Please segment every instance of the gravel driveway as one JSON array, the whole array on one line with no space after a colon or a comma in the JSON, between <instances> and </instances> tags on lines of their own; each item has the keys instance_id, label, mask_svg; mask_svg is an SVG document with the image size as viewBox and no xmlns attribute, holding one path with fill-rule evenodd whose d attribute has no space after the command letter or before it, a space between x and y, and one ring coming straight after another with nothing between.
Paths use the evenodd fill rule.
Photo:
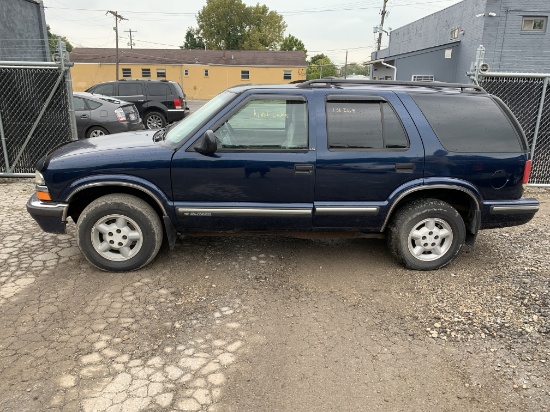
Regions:
<instances>
[{"instance_id":1,"label":"gravel driveway","mask_svg":"<svg viewBox=\"0 0 550 412\"><path fill-rule=\"evenodd\" d=\"M90 266L77 249L72 223L66 236L42 233L26 212L25 204L33 189L31 181L1 181L0 218L0 411L17 411L307 411L548 411L550 403L550 236L550 191L530 188L527 194L540 199L543 208L530 224L520 227L482 232L474 248L465 247L451 265L434 272L411 272L395 264L382 240L309 240L263 237L181 238L172 252L163 249L153 264L140 271L121 274L104 273Z\"/></svg>"}]
</instances>

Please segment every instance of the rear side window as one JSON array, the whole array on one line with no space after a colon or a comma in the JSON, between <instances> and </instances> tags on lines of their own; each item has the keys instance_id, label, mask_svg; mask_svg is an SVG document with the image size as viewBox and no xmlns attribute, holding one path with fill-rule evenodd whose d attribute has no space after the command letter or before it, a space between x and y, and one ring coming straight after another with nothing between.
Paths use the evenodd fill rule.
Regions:
<instances>
[{"instance_id":1,"label":"rear side window","mask_svg":"<svg viewBox=\"0 0 550 412\"><path fill-rule=\"evenodd\" d=\"M120 82L118 86L119 88L118 96L138 96L143 95L143 87L141 83L126 83Z\"/></svg>"},{"instance_id":2,"label":"rear side window","mask_svg":"<svg viewBox=\"0 0 550 412\"><path fill-rule=\"evenodd\" d=\"M421 110L445 149L452 152L479 153L493 152L500 153L515 153L524 151L524 146L512 122L495 101L486 96L425 94L410 94Z\"/></svg>"},{"instance_id":3,"label":"rear side window","mask_svg":"<svg viewBox=\"0 0 550 412\"><path fill-rule=\"evenodd\" d=\"M159 96L165 96L170 93L167 85L162 83L151 83L147 85L149 92L150 95Z\"/></svg>"},{"instance_id":4,"label":"rear side window","mask_svg":"<svg viewBox=\"0 0 550 412\"><path fill-rule=\"evenodd\" d=\"M92 100L86 99L85 99L87 103L91 110L94 110L102 106L102 104L98 102Z\"/></svg>"},{"instance_id":5,"label":"rear side window","mask_svg":"<svg viewBox=\"0 0 550 412\"><path fill-rule=\"evenodd\" d=\"M392 107L387 102L375 101L328 101L326 106L327 112L327 129L329 150L336 150L352 149L356 150L391 149L406 149L408 145L408 139L402 126Z\"/></svg>"}]
</instances>

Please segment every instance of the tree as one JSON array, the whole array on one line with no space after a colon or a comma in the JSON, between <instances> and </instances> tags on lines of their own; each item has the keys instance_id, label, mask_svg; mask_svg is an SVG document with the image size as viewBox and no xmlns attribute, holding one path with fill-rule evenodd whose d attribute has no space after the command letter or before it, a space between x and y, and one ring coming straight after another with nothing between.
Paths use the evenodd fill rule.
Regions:
<instances>
[{"instance_id":1,"label":"tree","mask_svg":"<svg viewBox=\"0 0 550 412\"><path fill-rule=\"evenodd\" d=\"M358 75L369 76L369 69L368 65L367 67L361 64L355 63L349 63L347 66L346 70L346 74L347 76L354 75Z\"/></svg>"},{"instance_id":2,"label":"tree","mask_svg":"<svg viewBox=\"0 0 550 412\"><path fill-rule=\"evenodd\" d=\"M325 77L338 76L339 74L339 70L330 59L330 58L323 54L319 54L312 57L308 62L307 74L306 76L307 80L323 78Z\"/></svg>"},{"instance_id":3,"label":"tree","mask_svg":"<svg viewBox=\"0 0 550 412\"><path fill-rule=\"evenodd\" d=\"M207 4L199 12L197 17L198 29L200 34L210 49L227 50L268 50L277 49L283 38L283 34L286 26L282 16L263 5L247 6L240 0L207 0Z\"/></svg>"},{"instance_id":4,"label":"tree","mask_svg":"<svg viewBox=\"0 0 550 412\"><path fill-rule=\"evenodd\" d=\"M306 50L303 42L297 38L290 34L284 38L281 45L280 50L283 51L294 51L301 50L305 52L307 55L307 50Z\"/></svg>"},{"instance_id":5,"label":"tree","mask_svg":"<svg viewBox=\"0 0 550 412\"><path fill-rule=\"evenodd\" d=\"M53 54L57 52L58 48L58 39L60 39L65 43L67 52L71 52L73 49L73 47L65 36L60 36L56 34L52 33L49 25L47 25L47 33L50 51L50 53L53 57Z\"/></svg>"},{"instance_id":6,"label":"tree","mask_svg":"<svg viewBox=\"0 0 550 412\"><path fill-rule=\"evenodd\" d=\"M202 38L199 34L199 28L188 27L185 38L184 46L180 46L181 49L206 49L205 44Z\"/></svg>"}]
</instances>

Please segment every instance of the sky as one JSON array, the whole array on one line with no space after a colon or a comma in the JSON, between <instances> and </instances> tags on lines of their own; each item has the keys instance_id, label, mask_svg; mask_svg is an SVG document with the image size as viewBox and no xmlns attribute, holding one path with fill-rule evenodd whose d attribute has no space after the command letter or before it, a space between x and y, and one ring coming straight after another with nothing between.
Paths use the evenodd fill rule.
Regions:
<instances>
[{"instance_id":1,"label":"sky","mask_svg":"<svg viewBox=\"0 0 550 412\"><path fill-rule=\"evenodd\" d=\"M197 27L196 16L206 4L206 0L176 0L168 1L134 0L44 0L46 20L53 33L67 37L73 47L115 47L114 16L105 14L109 10L116 11L126 19L119 23L119 48L129 48L129 30L132 30L134 48L176 48L183 44L188 27ZM328 55L335 64L344 64L348 51L348 62L360 63L369 60L376 43L373 27L380 24L380 11L384 0L365 0L361 1L341 0L253 0L242 0L247 5L264 4L284 17L287 27L285 35L291 34L301 40L308 51L308 57L321 53ZM387 13L384 29L388 31L400 27L459 2L461 0L388 0ZM382 48L388 44L388 36L383 34Z\"/></svg>"}]
</instances>

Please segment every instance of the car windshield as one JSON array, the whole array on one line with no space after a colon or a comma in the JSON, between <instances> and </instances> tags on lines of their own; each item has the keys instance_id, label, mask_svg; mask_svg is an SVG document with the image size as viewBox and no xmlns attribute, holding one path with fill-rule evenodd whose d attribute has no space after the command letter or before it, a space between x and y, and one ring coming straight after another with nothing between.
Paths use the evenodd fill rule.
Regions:
<instances>
[{"instance_id":1,"label":"car windshield","mask_svg":"<svg viewBox=\"0 0 550 412\"><path fill-rule=\"evenodd\" d=\"M215 97L192 114L186 117L181 121L167 133L165 141L172 144L176 145L190 137L193 132L232 100L237 96L234 92L225 91Z\"/></svg>"}]
</instances>

